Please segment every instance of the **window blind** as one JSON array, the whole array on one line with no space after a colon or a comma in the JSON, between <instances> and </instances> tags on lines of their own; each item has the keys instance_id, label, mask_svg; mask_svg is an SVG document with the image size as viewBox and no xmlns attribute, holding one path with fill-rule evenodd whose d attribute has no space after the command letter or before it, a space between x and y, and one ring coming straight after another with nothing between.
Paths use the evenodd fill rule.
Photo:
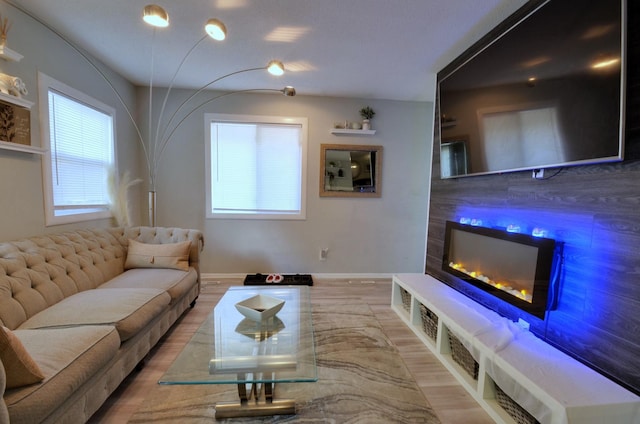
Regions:
<instances>
[{"instance_id":1,"label":"window blind","mask_svg":"<svg viewBox=\"0 0 640 424\"><path fill-rule=\"evenodd\" d=\"M94 209L107 209L109 201L107 186L107 173L113 162L113 118L108 114L54 91L49 90L49 105L51 162L54 208L62 214L64 210L83 208Z\"/></svg>"},{"instance_id":2,"label":"window blind","mask_svg":"<svg viewBox=\"0 0 640 424\"><path fill-rule=\"evenodd\" d=\"M302 202L302 156L301 125L281 124L212 122L211 127L211 146L212 170L211 179L212 213L289 213L293 214L300 213Z\"/></svg>"}]
</instances>

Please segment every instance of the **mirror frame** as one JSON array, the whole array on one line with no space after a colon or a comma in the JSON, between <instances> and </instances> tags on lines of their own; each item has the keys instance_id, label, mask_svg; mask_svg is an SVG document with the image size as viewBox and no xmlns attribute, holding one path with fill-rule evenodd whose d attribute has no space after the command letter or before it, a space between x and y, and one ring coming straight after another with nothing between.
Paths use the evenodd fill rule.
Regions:
<instances>
[{"instance_id":1,"label":"mirror frame","mask_svg":"<svg viewBox=\"0 0 640 424\"><path fill-rule=\"evenodd\" d=\"M321 144L319 182L319 195L322 197L340 197L361 198L365 197L370 198L377 198L381 197L381 168L383 147L379 145L358 145L336 144ZM375 192L337 191L325 190L326 166L326 154L327 150L352 151L376 152L376 158L374 166L375 172L374 184Z\"/></svg>"}]
</instances>

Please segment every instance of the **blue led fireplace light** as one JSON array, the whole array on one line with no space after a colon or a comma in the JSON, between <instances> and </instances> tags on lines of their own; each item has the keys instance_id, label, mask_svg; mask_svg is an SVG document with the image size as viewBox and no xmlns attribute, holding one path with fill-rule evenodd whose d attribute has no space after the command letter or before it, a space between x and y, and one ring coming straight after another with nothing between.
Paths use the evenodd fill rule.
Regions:
<instances>
[{"instance_id":1,"label":"blue led fireplace light","mask_svg":"<svg viewBox=\"0 0 640 424\"><path fill-rule=\"evenodd\" d=\"M528 225L520 219L506 218L493 219L491 220L485 217L483 218L475 218L461 217L458 222L465 225L480 226L488 228L492 228L500 230L504 230L510 233L520 233L525 234L530 233L532 236L537 237L551 238L547 229L539 226L533 226Z\"/></svg>"},{"instance_id":2,"label":"blue led fireplace light","mask_svg":"<svg viewBox=\"0 0 640 424\"><path fill-rule=\"evenodd\" d=\"M532 231L532 236L537 237L548 237L548 231L545 229L539 227L535 227Z\"/></svg>"},{"instance_id":3,"label":"blue led fireplace light","mask_svg":"<svg viewBox=\"0 0 640 424\"><path fill-rule=\"evenodd\" d=\"M555 300L547 307L552 311L559 311L560 315L547 311L548 325L562 335L563 320L569 319L583 324L581 335L587 341L593 328L601 328L607 313L616 310L613 296L603 296L603 286L617 285L628 270L618 264L625 262L617 240L611 237L611 233L600 229L594 219L593 215L579 211L565 212L546 210L541 206L537 209L510 207L482 206L464 206L457 207L453 215L457 221L461 217L472 217L483 222L488 226L505 229L510 225L519 225L523 234L528 234L536 238L551 238L562 244L562 257L557 261L560 265L553 270L554 290L552 296ZM516 307L500 306L501 313L510 318L519 316ZM491 296L481 293L479 289L474 298L484 304L496 304L490 300ZM545 330L533 321L532 331L546 339Z\"/></svg>"},{"instance_id":4,"label":"blue led fireplace light","mask_svg":"<svg viewBox=\"0 0 640 424\"><path fill-rule=\"evenodd\" d=\"M520 233L521 231L521 230L520 226L512 224L509 224L506 229L507 232L512 233Z\"/></svg>"},{"instance_id":5,"label":"blue led fireplace light","mask_svg":"<svg viewBox=\"0 0 640 424\"><path fill-rule=\"evenodd\" d=\"M556 227L575 220L576 216L568 216L551 212L527 210L514 208L498 208L468 207L464 206L457 210L456 217L456 221L462 224L471 225L504 230L513 233L519 233L559 240L564 239L558 233ZM579 223L588 217L577 216L577 219Z\"/></svg>"}]
</instances>

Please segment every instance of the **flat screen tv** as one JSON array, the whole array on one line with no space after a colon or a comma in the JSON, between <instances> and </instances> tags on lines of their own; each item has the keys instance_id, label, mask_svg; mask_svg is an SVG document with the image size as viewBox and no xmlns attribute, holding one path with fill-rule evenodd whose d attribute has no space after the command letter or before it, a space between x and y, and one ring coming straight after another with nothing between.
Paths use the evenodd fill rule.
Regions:
<instances>
[{"instance_id":1,"label":"flat screen tv","mask_svg":"<svg viewBox=\"0 0 640 424\"><path fill-rule=\"evenodd\" d=\"M617 161L624 159L625 36L626 0L535 0L529 2L437 74L440 121L441 177L445 178Z\"/></svg>"}]
</instances>

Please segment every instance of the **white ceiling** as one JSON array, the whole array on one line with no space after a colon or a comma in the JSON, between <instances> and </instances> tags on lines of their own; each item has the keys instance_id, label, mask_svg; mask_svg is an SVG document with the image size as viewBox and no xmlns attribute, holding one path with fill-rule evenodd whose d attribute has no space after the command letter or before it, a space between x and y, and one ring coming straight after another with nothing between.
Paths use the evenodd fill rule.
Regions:
<instances>
[{"instance_id":1,"label":"white ceiling","mask_svg":"<svg viewBox=\"0 0 640 424\"><path fill-rule=\"evenodd\" d=\"M288 70L284 76L274 77L259 71L235 75L214 84L212 88L231 90L255 88L279 88L292 84L299 94L418 101L433 101L435 73L525 2L519 0L156 0L170 14L170 27L155 31L141 21L142 8L154 0L4 0L10 4L22 8L138 85L149 85L152 51L154 60L153 86L167 86L184 55L204 34L203 26L208 18L216 17L226 24L229 36L222 43L206 38L193 50L178 73L175 87L198 88L223 75L243 69L264 66L271 59L280 59Z\"/></svg>"}]
</instances>

